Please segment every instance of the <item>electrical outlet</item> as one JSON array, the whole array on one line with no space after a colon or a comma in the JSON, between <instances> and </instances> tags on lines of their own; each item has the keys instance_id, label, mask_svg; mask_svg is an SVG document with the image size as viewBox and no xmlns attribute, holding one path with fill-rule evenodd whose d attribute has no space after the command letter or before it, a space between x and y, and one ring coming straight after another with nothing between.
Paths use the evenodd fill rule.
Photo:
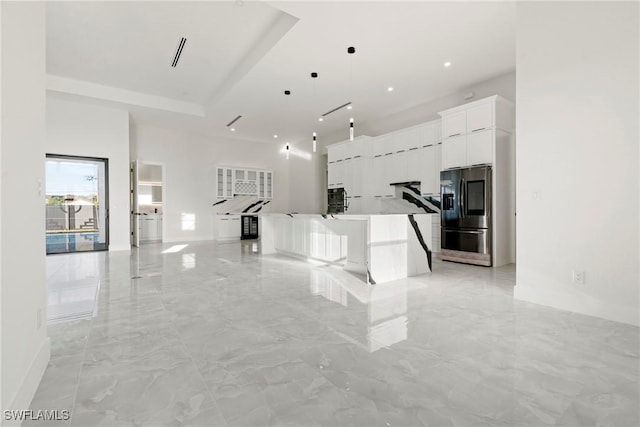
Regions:
<instances>
[{"instance_id":1,"label":"electrical outlet","mask_svg":"<svg viewBox=\"0 0 640 427\"><path fill-rule=\"evenodd\" d=\"M573 270L572 273L572 283L577 284L581 285L585 284L585 272L581 270Z\"/></svg>"}]
</instances>

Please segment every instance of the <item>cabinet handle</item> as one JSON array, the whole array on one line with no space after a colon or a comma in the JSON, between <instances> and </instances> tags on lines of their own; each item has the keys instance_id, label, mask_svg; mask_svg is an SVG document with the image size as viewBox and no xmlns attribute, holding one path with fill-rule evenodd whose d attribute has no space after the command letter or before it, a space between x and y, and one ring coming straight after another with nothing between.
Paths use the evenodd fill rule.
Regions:
<instances>
[{"instance_id":1,"label":"cabinet handle","mask_svg":"<svg viewBox=\"0 0 640 427\"><path fill-rule=\"evenodd\" d=\"M412 147L414 148L410 148L409 151L417 150L419 147Z\"/></svg>"},{"instance_id":2,"label":"cabinet handle","mask_svg":"<svg viewBox=\"0 0 640 427\"><path fill-rule=\"evenodd\" d=\"M454 134L450 134L449 137L452 137L461 135L461 133L458 133Z\"/></svg>"},{"instance_id":3,"label":"cabinet handle","mask_svg":"<svg viewBox=\"0 0 640 427\"><path fill-rule=\"evenodd\" d=\"M485 128L487 127L483 127L481 128L480 128L472 130L472 132L476 132L479 131L487 129Z\"/></svg>"}]
</instances>

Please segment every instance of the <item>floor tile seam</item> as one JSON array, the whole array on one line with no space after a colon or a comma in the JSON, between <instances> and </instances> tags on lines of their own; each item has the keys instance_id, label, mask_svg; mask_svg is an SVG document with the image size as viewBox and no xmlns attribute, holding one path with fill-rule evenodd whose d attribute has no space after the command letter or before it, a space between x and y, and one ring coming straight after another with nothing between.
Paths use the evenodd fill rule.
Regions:
<instances>
[{"instance_id":1,"label":"floor tile seam","mask_svg":"<svg viewBox=\"0 0 640 427\"><path fill-rule=\"evenodd\" d=\"M183 351L187 356L192 365L192 366L200 379L202 384L209 395L215 408L220 416L224 420L226 427L229 427L230 425L227 419L220 409L220 408L214 394L205 380L192 355L185 343L182 336L173 321L170 321L170 327L173 329L177 336ZM167 311L163 301L162 304L163 306L166 312Z\"/></svg>"},{"instance_id":2,"label":"floor tile seam","mask_svg":"<svg viewBox=\"0 0 640 427\"><path fill-rule=\"evenodd\" d=\"M78 373L78 378L73 398L73 404L69 418L68 427L71 427L72 422L74 415L78 396L79 388L82 377L82 375L86 358L87 346L88 346L89 336L91 332L93 324L93 318L91 318L90 324L88 329L83 347L81 364L80 369Z\"/></svg>"}]
</instances>

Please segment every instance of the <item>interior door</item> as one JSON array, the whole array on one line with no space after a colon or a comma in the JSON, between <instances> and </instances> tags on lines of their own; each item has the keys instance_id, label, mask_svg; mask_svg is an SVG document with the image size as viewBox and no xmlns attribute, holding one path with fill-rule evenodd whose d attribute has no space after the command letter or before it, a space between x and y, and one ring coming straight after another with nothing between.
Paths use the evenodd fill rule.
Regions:
<instances>
[{"instance_id":1,"label":"interior door","mask_svg":"<svg viewBox=\"0 0 640 427\"><path fill-rule=\"evenodd\" d=\"M138 194L137 190L138 186L138 161L132 161L130 168L130 218L131 240L131 245L138 248L140 244L140 223L141 215L138 211Z\"/></svg>"}]
</instances>

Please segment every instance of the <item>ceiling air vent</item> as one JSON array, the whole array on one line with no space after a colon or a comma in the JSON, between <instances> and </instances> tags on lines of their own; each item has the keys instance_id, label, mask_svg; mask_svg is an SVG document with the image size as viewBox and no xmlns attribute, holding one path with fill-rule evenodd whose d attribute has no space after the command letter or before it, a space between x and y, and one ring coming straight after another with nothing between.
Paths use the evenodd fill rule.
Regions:
<instances>
[{"instance_id":1,"label":"ceiling air vent","mask_svg":"<svg viewBox=\"0 0 640 427\"><path fill-rule=\"evenodd\" d=\"M242 117L243 116L239 115L231 121L226 125L228 127L232 125Z\"/></svg>"},{"instance_id":2,"label":"ceiling air vent","mask_svg":"<svg viewBox=\"0 0 640 427\"><path fill-rule=\"evenodd\" d=\"M341 109L350 105L351 105L351 102L348 102L331 110L323 114L322 113L322 117L325 117Z\"/></svg>"},{"instance_id":3,"label":"ceiling air vent","mask_svg":"<svg viewBox=\"0 0 640 427\"><path fill-rule=\"evenodd\" d=\"M172 67L176 67L181 55L183 49L187 39L183 37L182 37L179 43L177 48L171 65Z\"/></svg>"}]
</instances>

